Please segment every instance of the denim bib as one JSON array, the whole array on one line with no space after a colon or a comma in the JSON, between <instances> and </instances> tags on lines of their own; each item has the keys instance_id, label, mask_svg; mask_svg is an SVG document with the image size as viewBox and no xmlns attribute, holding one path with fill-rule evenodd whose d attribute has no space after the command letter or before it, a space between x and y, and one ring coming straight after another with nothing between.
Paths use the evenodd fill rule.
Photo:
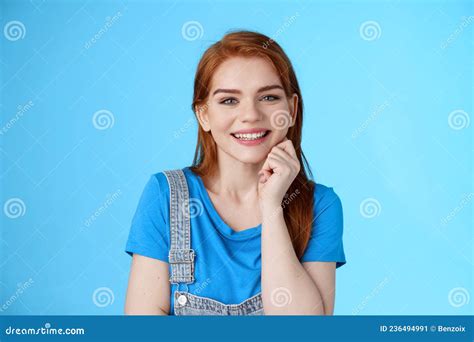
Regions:
<instances>
[{"instance_id":1,"label":"denim bib","mask_svg":"<svg viewBox=\"0 0 474 342\"><path fill-rule=\"evenodd\" d=\"M164 171L170 188L170 248L168 257L170 268L170 284L177 284L177 288L172 295L174 298L174 311L175 315L264 315L262 298L260 293L247 299L240 303L234 304L226 304L208 297L199 296L195 294L190 293L187 285L195 282L194 266L195 252L191 247L191 231L189 201L189 192L187 182L184 174L181 169ZM184 289L180 291L180 285L183 285Z\"/></svg>"}]
</instances>

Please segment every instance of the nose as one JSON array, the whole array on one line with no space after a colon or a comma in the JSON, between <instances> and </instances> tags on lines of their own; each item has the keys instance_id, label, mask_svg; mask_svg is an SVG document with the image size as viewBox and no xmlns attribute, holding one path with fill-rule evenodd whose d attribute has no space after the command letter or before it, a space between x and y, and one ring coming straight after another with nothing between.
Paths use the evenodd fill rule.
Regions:
<instances>
[{"instance_id":1,"label":"nose","mask_svg":"<svg viewBox=\"0 0 474 342\"><path fill-rule=\"evenodd\" d=\"M246 105L241 107L240 120L243 122L250 122L259 121L262 119L263 113L257 108L256 104L252 101L248 101Z\"/></svg>"}]
</instances>

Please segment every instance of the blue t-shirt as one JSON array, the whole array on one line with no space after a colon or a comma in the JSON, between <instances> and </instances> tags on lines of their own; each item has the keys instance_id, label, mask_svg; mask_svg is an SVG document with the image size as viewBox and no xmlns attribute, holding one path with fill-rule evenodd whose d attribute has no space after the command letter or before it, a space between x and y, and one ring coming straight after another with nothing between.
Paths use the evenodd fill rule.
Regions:
<instances>
[{"instance_id":1,"label":"blue t-shirt","mask_svg":"<svg viewBox=\"0 0 474 342\"><path fill-rule=\"evenodd\" d=\"M208 297L226 304L237 304L261 292L261 225L236 232L224 222L214 207L201 178L188 167L183 169L189 188L189 197L199 206L199 215L191 215L191 248L195 250L195 282L188 285L189 292L199 296ZM130 255L134 253L168 262L168 253L170 245L169 218L169 189L166 177L162 171L151 176L144 189L133 219L125 251ZM346 263L342 240L343 230L343 217L341 201L333 189L316 183L313 227L310 239L304 254L299 261L334 261L338 268ZM170 300L171 307L170 314L174 314L174 298L172 294ZM177 284L172 284L171 294L177 289Z\"/></svg>"}]
</instances>

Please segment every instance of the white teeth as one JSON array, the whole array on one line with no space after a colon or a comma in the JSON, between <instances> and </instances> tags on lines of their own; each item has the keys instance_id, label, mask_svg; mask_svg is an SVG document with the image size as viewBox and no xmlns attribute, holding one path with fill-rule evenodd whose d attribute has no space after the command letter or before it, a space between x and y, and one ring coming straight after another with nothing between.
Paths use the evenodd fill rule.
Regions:
<instances>
[{"instance_id":1,"label":"white teeth","mask_svg":"<svg viewBox=\"0 0 474 342\"><path fill-rule=\"evenodd\" d=\"M263 132L257 133L252 133L240 134L238 133L234 134L235 137L242 140L255 140L260 138L264 136L266 132L264 130Z\"/></svg>"}]
</instances>

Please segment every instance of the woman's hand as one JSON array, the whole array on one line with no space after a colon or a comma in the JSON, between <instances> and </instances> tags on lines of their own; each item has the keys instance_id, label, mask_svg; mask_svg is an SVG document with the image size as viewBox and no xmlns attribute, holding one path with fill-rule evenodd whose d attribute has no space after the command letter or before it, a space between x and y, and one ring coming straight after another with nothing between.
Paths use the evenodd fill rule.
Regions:
<instances>
[{"instance_id":1,"label":"woman's hand","mask_svg":"<svg viewBox=\"0 0 474 342\"><path fill-rule=\"evenodd\" d=\"M261 209L266 208L276 208L280 207L285 194L300 171L300 164L291 140L285 137L282 142L274 146L268 155L259 173L259 182L258 186L259 200Z\"/></svg>"}]
</instances>

